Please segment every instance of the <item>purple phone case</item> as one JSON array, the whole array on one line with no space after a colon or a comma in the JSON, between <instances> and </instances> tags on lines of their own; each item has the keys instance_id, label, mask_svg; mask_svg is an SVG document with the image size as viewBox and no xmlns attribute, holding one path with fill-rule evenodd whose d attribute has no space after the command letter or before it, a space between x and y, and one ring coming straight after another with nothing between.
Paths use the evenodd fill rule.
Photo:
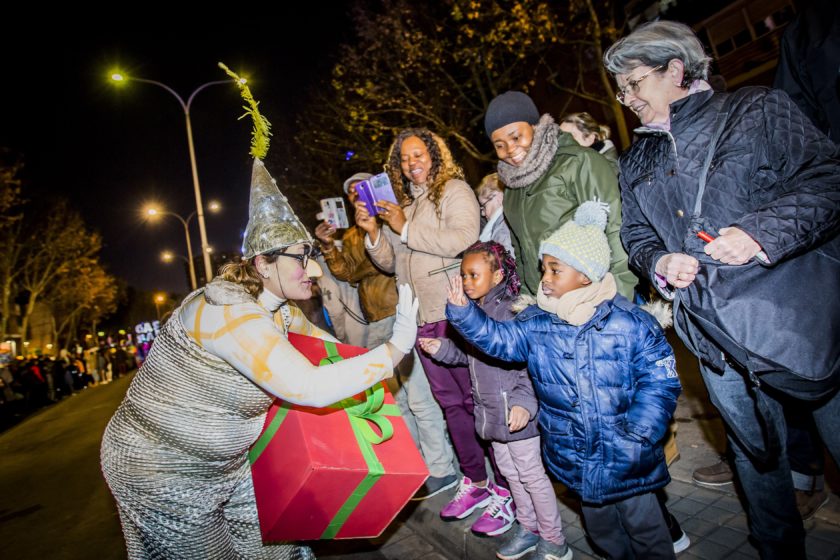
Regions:
<instances>
[{"instance_id":1,"label":"purple phone case","mask_svg":"<svg viewBox=\"0 0 840 560\"><path fill-rule=\"evenodd\" d=\"M381 173L361 182L356 185L356 191L359 195L359 199L365 203L368 213L372 216L378 215L382 210L374 204L376 201L383 200L392 202L398 204L389 179L386 173Z\"/></svg>"}]
</instances>

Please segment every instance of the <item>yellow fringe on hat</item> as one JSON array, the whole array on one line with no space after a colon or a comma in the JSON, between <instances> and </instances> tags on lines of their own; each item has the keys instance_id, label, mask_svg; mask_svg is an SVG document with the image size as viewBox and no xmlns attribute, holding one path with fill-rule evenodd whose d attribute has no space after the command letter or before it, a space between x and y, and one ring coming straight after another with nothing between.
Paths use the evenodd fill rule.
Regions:
<instances>
[{"instance_id":1,"label":"yellow fringe on hat","mask_svg":"<svg viewBox=\"0 0 840 560\"><path fill-rule=\"evenodd\" d=\"M254 157L263 160L267 154L269 147L271 133L270 128L271 124L258 110L259 103L254 98L245 80L232 71L220 61L217 65L236 81L241 93L242 97L248 105L244 106L246 114L241 116L240 119L250 115L254 125L252 137L250 154Z\"/></svg>"}]
</instances>

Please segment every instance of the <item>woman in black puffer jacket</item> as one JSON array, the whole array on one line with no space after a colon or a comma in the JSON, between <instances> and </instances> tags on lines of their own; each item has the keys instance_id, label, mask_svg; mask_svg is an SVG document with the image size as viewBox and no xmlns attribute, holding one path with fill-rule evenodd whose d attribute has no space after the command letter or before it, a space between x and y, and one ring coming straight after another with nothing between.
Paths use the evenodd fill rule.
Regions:
<instances>
[{"instance_id":1,"label":"woman in black puffer jacket","mask_svg":"<svg viewBox=\"0 0 840 560\"><path fill-rule=\"evenodd\" d=\"M636 130L638 140L619 160L623 212L621 235L631 266L647 276L667 299L677 298L675 323L682 340L701 359L701 370L712 400L726 421L737 472L748 502L751 532L763 558L805 558L804 531L796 506L784 439L785 429L783 410L791 402L771 386L779 378L769 371L758 377L769 361L783 366L775 369L805 373L829 383L821 400L800 402L812 411L821 433L835 460L840 459L840 401L835 380L840 372L840 305L837 297L840 280L840 167L836 146L813 126L783 91L747 87L733 94L715 94L706 82L709 60L691 29L675 22L657 22L643 25L609 49L604 62L618 83L618 100L638 116L643 126ZM746 368L737 365L750 346L745 340L725 341L716 329L758 339L765 350ZM806 257L819 262L812 273L792 279L785 261ZM705 190L700 188L704 168L708 168ZM719 123L721 132L716 144L712 141ZM744 310L733 317L731 307ZM706 233L707 244L697 233Z\"/></svg>"}]
</instances>

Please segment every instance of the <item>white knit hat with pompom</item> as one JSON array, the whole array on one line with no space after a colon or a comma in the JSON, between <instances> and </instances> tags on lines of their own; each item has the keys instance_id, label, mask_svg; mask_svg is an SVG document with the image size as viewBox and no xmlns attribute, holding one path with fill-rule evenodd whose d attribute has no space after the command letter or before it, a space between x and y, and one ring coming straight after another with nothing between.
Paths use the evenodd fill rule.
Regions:
<instances>
[{"instance_id":1,"label":"white knit hat with pompom","mask_svg":"<svg viewBox=\"0 0 840 560\"><path fill-rule=\"evenodd\" d=\"M539 256L550 255L579 271L595 282L601 281L610 267L611 253L605 232L609 208L608 204L595 200L582 203L575 212L574 219L566 223L540 244Z\"/></svg>"}]
</instances>

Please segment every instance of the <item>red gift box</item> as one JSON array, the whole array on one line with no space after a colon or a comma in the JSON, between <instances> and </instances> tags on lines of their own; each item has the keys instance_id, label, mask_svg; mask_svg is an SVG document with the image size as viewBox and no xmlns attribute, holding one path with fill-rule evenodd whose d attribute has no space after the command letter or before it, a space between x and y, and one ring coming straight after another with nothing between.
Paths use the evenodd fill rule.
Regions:
<instances>
[{"instance_id":1,"label":"red gift box","mask_svg":"<svg viewBox=\"0 0 840 560\"><path fill-rule=\"evenodd\" d=\"M364 393L324 408L302 407L277 400L269 409L263 431L249 453L258 513L263 540L267 542L323 539L370 538L380 535L428 477L428 470L387 388L382 382ZM366 353L366 349L291 333L288 340L314 364L325 364Z\"/></svg>"}]
</instances>

